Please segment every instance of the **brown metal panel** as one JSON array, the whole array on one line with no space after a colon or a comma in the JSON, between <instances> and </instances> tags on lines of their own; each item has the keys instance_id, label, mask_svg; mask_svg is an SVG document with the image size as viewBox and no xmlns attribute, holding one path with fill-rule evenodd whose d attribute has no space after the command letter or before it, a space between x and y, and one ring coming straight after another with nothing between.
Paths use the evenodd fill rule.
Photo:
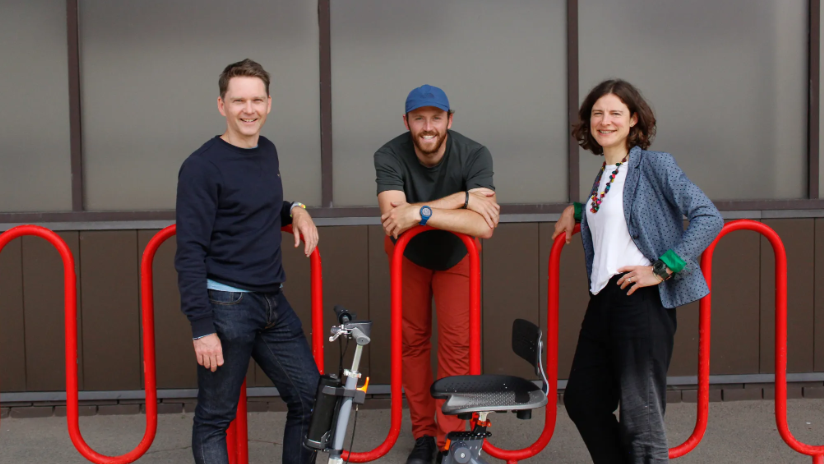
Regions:
<instances>
[{"instance_id":1,"label":"brown metal panel","mask_svg":"<svg viewBox=\"0 0 824 464\"><path fill-rule=\"evenodd\" d=\"M505 374L531 378L535 377L534 369L511 350L511 329L514 319L521 318L539 324L539 225L535 222L521 224L500 224L491 239L484 240L484 271L482 279L483 306L482 310L483 322L482 330L484 343L482 347L483 372L487 374Z\"/></svg>"},{"instance_id":2,"label":"brown metal panel","mask_svg":"<svg viewBox=\"0 0 824 464\"><path fill-rule=\"evenodd\" d=\"M257 363L251 358L248 365L246 378L247 382L247 387L268 386L273 386L273 383L268 378Z\"/></svg>"},{"instance_id":3,"label":"brown metal panel","mask_svg":"<svg viewBox=\"0 0 824 464\"><path fill-rule=\"evenodd\" d=\"M819 372L824 371L824 219L815 219L815 283L815 315L814 313L815 327L814 348L815 350L814 371Z\"/></svg>"},{"instance_id":4,"label":"brown metal panel","mask_svg":"<svg viewBox=\"0 0 824 464\"><path fill-rule=\"evenodd\" d=\"M22 238L23 294L25 321L26 377L26 391L65 391L65 346L63 264L59 254L50 243L38 237L27 236ZM79 251L79 240L77 232L61 232L57 233L67 244L75 259L75 268L79 275L80 256ZM78 336L79 388L84 389L83 368L82 312L78 309ZM78 301L82 293L78 292Z\"/></svg>"},{"instance_id":5,"label":"brown metal panel","mask_svg":"<svg viewBox=\"0 0 824 464\"><path fill-rule=\"evenodd\" d=\"M761 252L760 245L760 234L748 231L739 231L719 241L713 256L713 266L711 344L711 374L725 375L736 374L754 374L759 372L760 307L760 296L757 290L761 284L760 265Z\"/></svg>"},{"instance_id":6,"label":"brown metal panel","mask_svg":"<svg viewBox=\"0 0 824 464\"><path fill-rule=\"evenodd\" d=\"M391 295L389 265L388 257L384 249L384 231L381 225L368 226L369 301L369 313L373 323L372 336L372 346L370 362L371 381L377 384L389 385L391 380L390 333L391 325Z\"/></svg>"},{"instance_id":7,"label":"brown metal panel","mask_svg":"<svg viewBox=\"0 0 824 464\"><path fill-rule=\"evenodd\" d=\"M668 374L670 376L692 376L697 375L699 329L699 306L697 301L680 307L676 310L677 324L677 330L675 336L673 353Z\"/></svg>"},{"instance_id":8,"label":"brown metal panel","mask_svg":"<svg viewBox=\"0 0 824 464\"><path fill-rule=\"evenodd\" d=\"M156 252L153 265L153 280L157 382L158 388L197 388L196 360L193 348L190 323L180 309L180 300L177 282L177 275L174 265L174 255L176 251L176 239L172 236ZM138 243L139 259L141 260L147 244L158 230L140 230L138 234Z\"/></svg>"},{"instance_id":9,"label":"brown metal panel","mask_svg":"<svg viewBox=\"0 0 824 464\"><path fill-rule=\"evenodd\" d=\"M324 287L324 329L327 330L334 323L335 319L332 309L335 305L342 305L356 314L361 319L370 319L369 300L369 280L368 241L367 226L349 226L345 227L319 227L320 243L323 247ZM339 364L339 345L327 343L325 349L326 372L336 372ZM364 351L360 371L369 376L370 357L371 349L368 345ZM344 365L349 367L355 348L354 342L350 342L347 357Z\"/></svg>"},{"instance_id":10,"label":"brown metal panel","mask_svg":"<svg viewBox=\"0 0 824 464\"><path fill-rule=\"evenodd\" d=\"M311 273L310 260L303 254L304 246L302 242L298 248L294 248L294 235L283 232L282 237L282 254L283 264L287 277L283 290L290 304L300 319L308 342L311 347ZM260 367L252 361L255 370L254 383L251 377L247 380L250 386L272 386L273 384ZM318 246L319 251L323 260L324 243L321 241Z\"/></svg>"},{"instance_id":11,"label":"brown metal panel","mask_svg":"<svg viewBox=\"0 0 824 464\"><path fill-rule=\"evenodd\" d=\"M778 233L785 247L787 255L788 297L787 323L788 327L787 368L789 372L811 372L813 368L814 314L813 302L814 294L813 272L814 268L814 229L815 221L811 219L777 219L762 221ZM760 372L773 374L775 357L775 307L775 262L772 248L766 238L761 238L761 313Z\"/></svg>"},{"instance_id":12,"label":"brown metal panel","mask_svg":"<svg viewBox=\"0 0 824 464\"><path fill-rule=\"evenodd\" d=\"M559 347L558 378L563 380L568 378L581 326L589 299L585 260L580 234L576 234L573 238L571 244L564 246L561 252L560 275L559 316L559 329L558 340L550 340L546 334L544 338L547 345L557 343ZM542 330L547 333L547 319L548 263L553 243L552 236L554 229L555 223L540 223L540 259L539 263L540 275L539 287L540 291L540 307L539 311Z\"/></svg>"},{"instance_id":13,"label":"brown metal panel","mask_svg":"<svg viewBox=\"0 0 824 464\"><path fill-rule=\"evenodd\" d=\"M82 306L83 310L84 357L86 362L84 373L87 390L132 390L141 388L140 323L140 313L138 299L138 247L136 231L86 231L80 233Z\"/></svg>"},{"instance_id":14,"label":"brown metal panel","mask_svg":"<svg viewBox=\"0 0 824 464\"><path fill-rule=\"evenodd\" d=\"M0 254L0 320L0 392L26 391L26 386L25 340L24 335L25 331L23 299L22 262L22 240L14 240L7 245Z\"/></svg>"},{"instance_id":15,"label":"brown metal panel","mask_svg":"<svg viewBox=\"0 0 824 464\"><path fill-rule=\"evenodd\" d=\"M674 342L673 353L668 374L671 376L678 376L697 375L699 331L699 302L694 302L681 307L676 310L677 326ZM688 227L689 223L685 220L683 225L685 229Z\"/></svg>"}]
</instances>

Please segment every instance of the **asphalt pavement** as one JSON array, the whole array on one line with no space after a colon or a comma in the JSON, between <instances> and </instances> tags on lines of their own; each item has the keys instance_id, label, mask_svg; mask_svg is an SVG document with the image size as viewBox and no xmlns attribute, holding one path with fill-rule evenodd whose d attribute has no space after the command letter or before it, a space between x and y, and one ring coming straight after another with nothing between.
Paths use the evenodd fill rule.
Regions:
<instances>
[{"instance_id":1,"label":"asphalt pavement","mask_svg":"<svg viewBox=\"0 0 824 464\"><path fill-rule=\"evenodd\" d=\"M812 458L794 452L780 437L776 428L773 400L710 403L709 425L701 443L688 455L675 461L679 463L812 463ZM88 463L75 449L69 438L65 417L23 419L5 418L0 423L0 464ZM98 452L109 455L123 454L133 449L144 436L145 415L98 416L80 417L81 429L86 442ZM189 464L193 462L190 444L192 413L159 415L157 436L148 452L137 463ZM250 463L281 463L281 445L285 412L249 413ZM537 456L524 462L547 463L590 463L585 447L563 407L559 405L555 430L551 443ZM538 436L543 425L544 410L535 412L531 421L520 421L512 414L491 415L492 443L504 448L518 448L530 445ZM797 438L813 445L824 444L824 399L800 399L788 401L789 428ZM372 449L384 440L389 429L390 411L373 409L359 411L354 450L361 451ZM678 403L668 406L667 416L668 438L672 446L685 440L693 431L696 415L695 404ZM404 410L403 425L399 439L391 451L377 462L392 464L403 464L413 445L408 410ZM326 463L325 455L319 455L317 463ZM490 463L498 461L487 456Z\"/></svg>"}]
</instances>

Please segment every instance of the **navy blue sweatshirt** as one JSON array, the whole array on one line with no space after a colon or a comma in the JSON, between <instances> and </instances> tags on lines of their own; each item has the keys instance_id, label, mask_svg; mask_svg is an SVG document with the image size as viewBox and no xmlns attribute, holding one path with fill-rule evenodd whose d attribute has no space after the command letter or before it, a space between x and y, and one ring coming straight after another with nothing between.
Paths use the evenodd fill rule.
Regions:
<instances>
[{"instance_id":1,"label":"navy blue sweatshirt","mask_svg":"<svg viewBox=\"0 0 824 464\"><path fill-rule=\"evenodd\" d=\"M245 290L263 292L277 291L285 278L281 254L281 225L291 224L290 209L291 203L284 201L277 152L273 143L261 135L257 148L245 149L233 146L217 136L207 142L185 160L179 172L176 206L177 246L175 261L181 300L181 309L189 319L195 338L215 332L206 284L209 279Z\"/></svg>"}]
</instances>

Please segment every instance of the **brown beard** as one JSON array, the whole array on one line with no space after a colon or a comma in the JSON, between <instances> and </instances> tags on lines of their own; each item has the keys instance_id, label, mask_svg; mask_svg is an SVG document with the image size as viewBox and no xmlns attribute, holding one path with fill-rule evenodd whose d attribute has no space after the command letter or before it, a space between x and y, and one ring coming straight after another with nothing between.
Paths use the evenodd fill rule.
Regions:
<instances>
[{"instance_id":1,"label":"brown beard","mask_svg":"<svg viewBox=\"0 0 824 464\"><path fill-rule=\"evenodd\" d=\"M446 133L441 134L436 136L436 141L435 146L432 150L428 150L424 149L420 143L419 137L426 135L435 135L438 133L428 132L424 132L417 134L413 134L413 142L415 146L419 152L425 155L430 155L438 152L441 148L446 138Z\"/></svg>"}]
</instances>

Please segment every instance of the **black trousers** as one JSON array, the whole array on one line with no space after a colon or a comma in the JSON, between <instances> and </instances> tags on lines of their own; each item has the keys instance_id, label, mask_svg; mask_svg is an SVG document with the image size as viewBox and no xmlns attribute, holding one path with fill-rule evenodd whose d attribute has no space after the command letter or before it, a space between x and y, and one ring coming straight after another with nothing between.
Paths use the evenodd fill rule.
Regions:
<instances>
[{"instance_id":1,"label":"black trousers","mask_svg":"<svg viewBox=\"0 0 824 464\"><path fill-rule=\"evenodd\" d=\"M672 354L674 334L677 326L675 309L663 308L657 286L640 288L630 296L615 283L621 276L614 276L606 287L596 295L592 295L583 322L564 399L565 406L583 439L595 464L610 463L657 463L668 462L668 449L663 417L666 405L666 376ZM620 404L620 411L617 420L614 413Z\"/></svg>"}]
</instances>

